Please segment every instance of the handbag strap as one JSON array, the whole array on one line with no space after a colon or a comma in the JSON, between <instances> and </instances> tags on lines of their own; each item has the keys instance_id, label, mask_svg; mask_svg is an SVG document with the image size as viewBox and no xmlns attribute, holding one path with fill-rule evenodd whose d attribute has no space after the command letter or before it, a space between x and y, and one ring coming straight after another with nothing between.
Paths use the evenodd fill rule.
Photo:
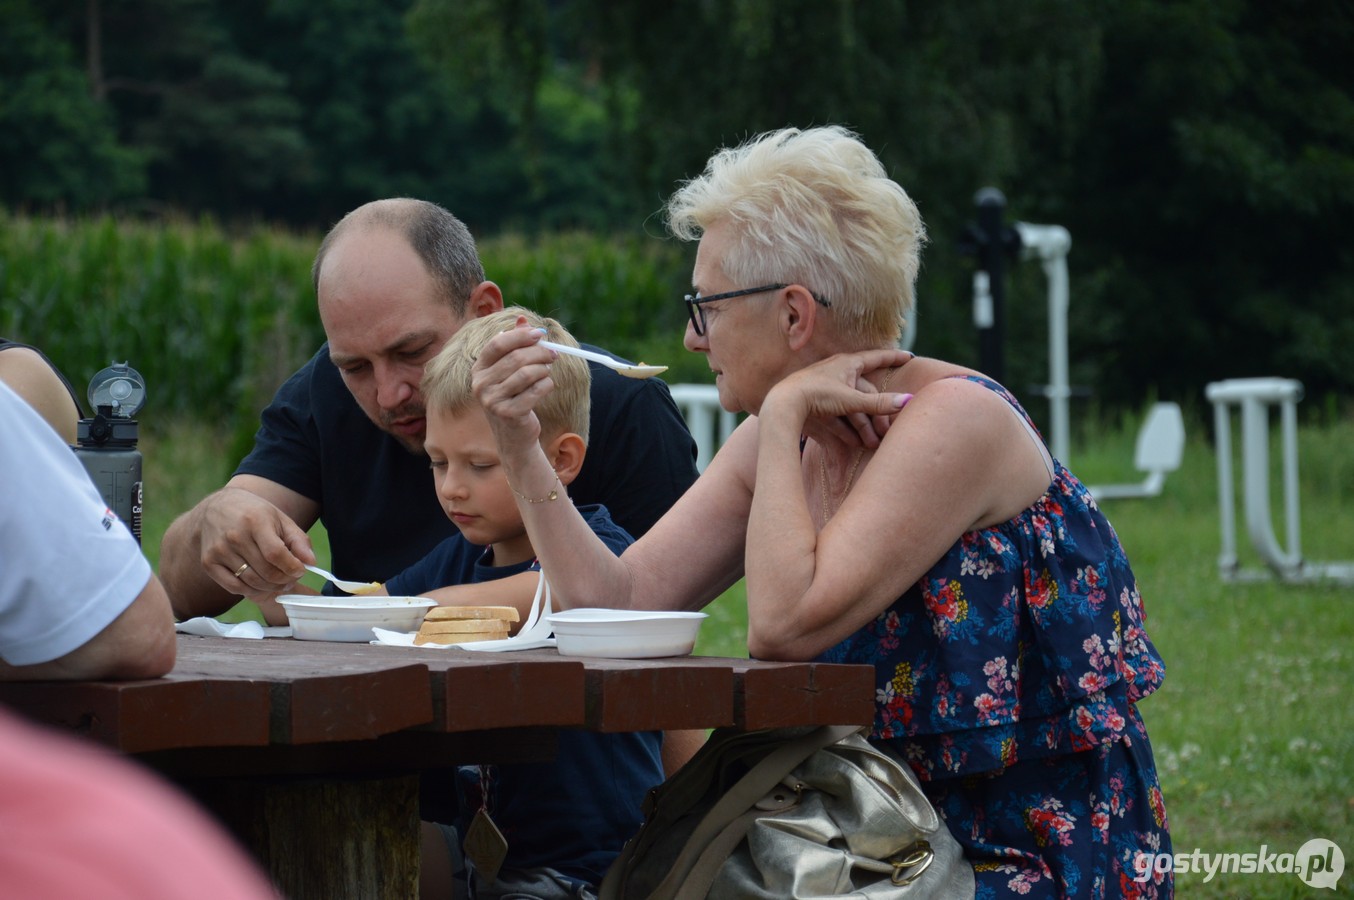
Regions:
<instances>
[{"instance_id":1,"label":"handbag strap","mask_svg":"<svg viewBox=\"0 0 1354 900\"><path fill-rule=\"evenodd\" d=\"M692 896L685 888L686 881L709 845L797 767L816 752L860 731L860 726L822 726L777 746L758 762L715 803L692 832L667 877L654 890L648 900L672 900L681 889L682 896ZM749 816L734 841L721 856L709 856L715 868L733 849L757 816ZM713 881L713 871L705 888Z\"/></svg>"},{"instance_id":2,"label":"handbag strap","mask_svg":"<svg viewBox=\"0 0 1354 900\"><path fill-rule=\"evenodd\" d=\"M692 866L682 887L683 895L690 897L706 897L720 870L747 834L757 819L770 813L753 807L737 817L713 838Z\"/></svg>"}]
</instances>

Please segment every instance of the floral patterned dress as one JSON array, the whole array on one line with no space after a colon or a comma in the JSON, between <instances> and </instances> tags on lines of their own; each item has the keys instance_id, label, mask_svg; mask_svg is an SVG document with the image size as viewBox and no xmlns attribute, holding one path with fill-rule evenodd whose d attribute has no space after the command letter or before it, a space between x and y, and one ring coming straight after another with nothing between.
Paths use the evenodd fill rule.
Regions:
<instances>
[{"instance_id":1,"label":"floral patterned dress","mask_svg":"<svg viewBox=\"0 0 1354 900\"><path fill-rule=\"evenodd\" d=\"M1133 864L1140 854L1170 853L1168 826L1150 745L1135 703L1161 685L1164 663L1144 631L1144 612L1136 581L1115 533L1084 486L1055 459L1053 481L1044 495L1010 521L965 534L921 579L874 621L822 655L823 661L873 664L877 672L877 710L872 737L906 759L976 870L978 900L1015 895L1030 897L1169 897L1173 891L1169 875L1138 876ZM1016 399L999 384L978 376L960 376L997 392L1028 422Z\"/></svg>"}]
</instances>

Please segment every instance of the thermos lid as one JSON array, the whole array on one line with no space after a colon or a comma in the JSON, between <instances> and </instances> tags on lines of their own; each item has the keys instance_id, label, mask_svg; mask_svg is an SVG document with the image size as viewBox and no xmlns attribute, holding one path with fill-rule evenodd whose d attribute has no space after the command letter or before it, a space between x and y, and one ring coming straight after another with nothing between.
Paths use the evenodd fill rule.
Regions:
<instances>
[{"instance_id":1,"label":"thermos lid","mask_svg":"<svg viewBox=\"0 0 1354 900\"><path fill-rule=\"evenodd\" d=\"M136 415L144 405L146 398L146 390L142 376L125 362L115 363L95 375L91 380L88 391L88 398L92 408L111 407L115 417L130 418Z\"/></svg>"}]
</instances>

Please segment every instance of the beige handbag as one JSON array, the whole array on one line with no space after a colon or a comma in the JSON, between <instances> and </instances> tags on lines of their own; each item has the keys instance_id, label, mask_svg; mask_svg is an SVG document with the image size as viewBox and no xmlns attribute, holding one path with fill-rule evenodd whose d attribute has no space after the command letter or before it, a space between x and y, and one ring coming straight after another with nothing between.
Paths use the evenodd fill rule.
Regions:
<instances>
[{"instance_id":1,"label":"beige handbag","mask_svg":"<svg viewBox=\"0 0 1354 900\"><path fill-rule=\"evenodd\" d=\"M973 870L903 762L869 743L854 726L829 726L747 732L719 729L687 764L646 799L644 824L611 867L600 887L599 900L676 900L706 897L733 900L804 900L847 895L860 898L973 898L975 890Z\"/></svg>"}]
</instances>

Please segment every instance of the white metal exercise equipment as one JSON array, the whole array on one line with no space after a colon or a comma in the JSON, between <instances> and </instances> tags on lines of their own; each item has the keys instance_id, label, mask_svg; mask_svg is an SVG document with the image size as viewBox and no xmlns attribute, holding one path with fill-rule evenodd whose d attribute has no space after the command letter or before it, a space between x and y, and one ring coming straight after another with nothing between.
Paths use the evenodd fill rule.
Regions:
<instances>
[{"instance_id":1,"label":"white metal exercise equipment","mask_svg":"<svg viewBox=\"0 0 1354 900\"><path fill-rule=\"evenodd\" d=\"M1067 259L1071 246L1070 233L1061 225L1039 225L1016 221L1013 225L1020 238L1022 259L1039 258L1047 281L1048 323L1049 383L1041 388L1050 405L1050 441L1052 454L1064 463L1068 462L1070 431L1069 401L1071 394L1069 371L1068 328L1069 286Z\"/></svg>"},{"instance_id":2,"label":"white metal exercise equipment","mask_svg":"<svg viewBox=\"0 0 1354 900\"><path fill-rule=\"evenodd\" d=\"M1214 407L1222 549L1218 560L1220 573L1225 580L1253 580L1275 575L1286 581L1311 581L1329 579L1354 584L1354 562L1315 563L1304 560L1301 552L1296 405L1304 392L1300 381L1281 378L1245 378L1209 383L1204 394ZM1232 463L1230 406L1239 406L1243 489L1247 534L1268 570L1243 568L1238 560ZM1271 525L1269 471L1269 405L1279 405L1281 412L1286 538L1286 548L1280 546Z\"/></svg>"},{"instance_id":3,"label":"white metal exercise equipment","mask_svg":"<svg viewBox=\"0 0 1354 900\"><path fill-rule=\"evenodd\" d=\"M1097 500L1154 497L1161 494L1167 474L1178 469L1181 464L1186 437L1181 407L1173 402L1158 402L1153 405L1138 433L1135 446L1134 466L1146 474L1142 482L1093 486L1087 488Z\"/></svg>"}]
</instances>

